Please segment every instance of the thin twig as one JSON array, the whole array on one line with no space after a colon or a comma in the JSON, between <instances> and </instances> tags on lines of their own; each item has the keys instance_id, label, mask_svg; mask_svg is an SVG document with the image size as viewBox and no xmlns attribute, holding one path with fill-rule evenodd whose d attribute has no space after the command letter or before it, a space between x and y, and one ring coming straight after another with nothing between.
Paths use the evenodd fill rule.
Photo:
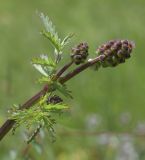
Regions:
<instances>
[{"instance_id":1,"label":"thin twig","mask_svg":"<svg viewBox=\"0 0 145 160\"><path fill-rule=\"evenodd\" d=\"M73 63L72 59L70 62L60 69L56 75L56 77L55 75L53 80L57 80L69 67L73 64Z\"/></svg>"},{"instance_id":2,"label":"thin twig","mask_svg":"<svg viewBox=\"0 0 145 160\"><path fill-rule=\"evenodd\" d=\"M60 77L59 82L63 84L64 83L75 76L89 67L100 61L102 61L105 57L105 55L101 55L97 57L89 61L88 61L85 63L81 65L72 71L67 74L63 77Z\"/></svg>"},{"instance_id":3,"label":"thin twig","mask_svg":"<svg viewBox=\"0 0 145 160\"><path fill-rule=\"evenodd\" d=\"M31 135L27 141L27 144L29 144L37 135L39 133L42 126L43 125L39 125L32 135Z\"/></svg>"}]
</instances>

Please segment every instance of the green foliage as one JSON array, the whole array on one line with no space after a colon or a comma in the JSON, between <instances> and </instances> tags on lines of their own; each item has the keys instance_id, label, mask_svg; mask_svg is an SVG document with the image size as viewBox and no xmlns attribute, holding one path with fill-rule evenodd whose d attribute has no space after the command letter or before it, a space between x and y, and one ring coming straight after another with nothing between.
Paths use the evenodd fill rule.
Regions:
<instances>
[{"instance_id":1,"label":"green foliage","mask_svg":"<svg viewBox=\"0 0 145 160\"><path fill-rule=\"evenodd\" d=\"M55 58L55 60L53 60L46 55L41 55L40 57L34 58L31 60L32 64L36 70L40 73L41 73L42 77L40 78L39 78L38 82L43 83L52 84L53 82L53 76L56 72L56 68L58 63L62 58L63 48L67 45L74 34L70 34L67 36L62 40L59 38L54 26L48 17L41 13L40 16L41 19L45 28L41 33L46 37L47 37L49 41L50 41L54 48ZM64 93L66 93L64 87L55 83L56 84L52 86L56 87L53 89L57 89ZM67 96L70 94L64 94Z\"/></svg>"},{"instance_id":2,"label":"green foliage","mask_svg":"<svg viewBox=\"0 0 145 160\"><path fill-rule=\"evenodd\" d=\"M42 76L42 77L38 79L38 82L41 83L46 83L50 85L54 83L53 82L51 78L51 77Z\"/></svg>"},{"instance_id":3,"label":"green foliage","mask_svg":"<svg viewBox=\"0 0 145 160\"><path fill-rule=\"evenodd\" d=\"M61 40L58 36L57 31L56 33L55 28L54 26L48 17L46 16L42 13L41 12L40 17L44 25L45 28L46 29L41 32L43 36L44 35L47 39L48 38L51 43L58 52L60 52L62 50L61 41Z\"/></svg>"},{"instance_id":4,"label":"green foliage","mask_svg":"<svg viewBox=\"0 0 145 160\"><path fill-rule=\"evenodd\" d=\"M49 77L53 74L54 74L56 70L55 71L56 67L56 63L50 58L49 59L47 55L42 55L38 58L34 58L32 59L32 63L33 65L36 69L37 70L44 76Z\"/></svg>"},{"instance_id":5,"label":"green foliage","mask_svg":"<svg viewBox=\"0 0 145 160\"><path fill-rule=\"evenodd\" d=\"M49 60L47 55L41 55L40 58L34 58L32 59L32 63L35 64L39 65L48 66L55 67L56 66L55 62L51 59L49 57Z\"/></svg>"},{"instance_id":6,"label":"green foliage","mask_svg":"<svg viewBox=\"0 0 145 160\"><path fill-rule=\"evenodd\" d=\"M16 121L12 131L13 131L13 134L17 128L22 125L25 125L27 129L38 126L32 135L28 140L29 144L35 137L40 130L41 128L45 128L53 135L54 131L53 126L56 122L55 118L53 118L53 114L59 114L63 112L64 110L68 109L68 106L64 104L60 103L52 104L48 102L48 100L53 93L52 92L50 93L46 93L46 95L42 96L38 102L34 105L27 109L20 110L18 105L13 105L12 109L10 110L10 114L9 118ZM74 34L71 34L67 36L62 40L59 38L54 26L47 16L45 16L42 12L40 15L45 28L46 29L42 31L42 34L50 41L54 48L55 57L55 61L46 55L40 55L40 57L34 58L33 58L31 62L35 69L41 74L41 78L37 79L39 83L44 83L50 86L51 86L53 91L57 90L67 97L72 98L72 97L66 86L61 84L54 79L55 73L56 75L57 70L56 68L58 63L61 59L62 54L64 46L66 46L70 40L73 35Z\"/></svg>"},{"instance_id":7,"label":"green foliage","mask_svg":"<svg viewBox=\"0 0 145 160\"><path fill-rule=\"evenodd\" d=\"M68 109L69 107L66 105L61 103L55 104L53 104L47 103L47 99L49 98L50 94L46 94L46 95L42 97L40 101L35 105L28 109L19 110L17 105L14 105L10 111L10 117L8 118L15 120L16 122L13 128L13 133L15 133L15 131L19 126L24 125L25 125L27 129L29 129L33 126L40 126L47 129L50 132L54 132L53 126L56 122L57 121L53 118L53 114L58 114L63 113L63 111ZM30 141L31 137L29 140Z\"/></svg>"},{"instance_id":8,"label":"green foliage","mask_svg":"<svg viewBox=\"0 0 145 160\"><path fill-rule=\"evenodd\" d=\"M59 91L61 93L68 98L72 98L71 92L68 90L66 85L64 84L58 83L60 82L55 82L53 85L55 89Z\"/></svg>"},{"instance_id":9,"label":"green foliage","mask_svg":"<svg viewBox=\"0 0 145 160\"><path fill-rule=\"evenodd\" d=\"M69 43L71 39L74 35L75 34L69 34L69 35L65 37L61 43L62 49L68 44L69 44Z\"/></svg>"},{"instance_id":10,"label":"green foliage","mask_svg":"<svg viewBox=\"0 0 145 160\"><path fill-rule=\"evenodd\" d=\"M44 25L45 28L46 29L42 30L41 34L48 39L54 48L55 58L55 62L58 63L61 59L61 55L63 52L64 47L68 44L73 35L74 34L70 34L67 36L62 40L60 39L62 38L59 38L58 34L55 29L55 27L52 23L48 17L49 16L45 16L42 12L40 15L40 17Z\"/></svg>"}]
</instances>

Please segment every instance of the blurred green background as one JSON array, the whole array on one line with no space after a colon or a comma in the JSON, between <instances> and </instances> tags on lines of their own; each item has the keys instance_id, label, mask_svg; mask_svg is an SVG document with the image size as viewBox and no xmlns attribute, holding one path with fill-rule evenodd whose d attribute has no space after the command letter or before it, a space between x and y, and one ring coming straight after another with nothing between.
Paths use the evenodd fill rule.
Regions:
<instances>
[{"instance_id":1,"label":"blurred green background","mask_svg":"<svg viewBox=\"0 0 145 160\"><path fill-rule=\"evenodd\" d=\"M32 159L69 160L132 160L145 159L145 138L133 134L145 135L145 100L144 96L145 90L145 56L144 52L145 48L145 1L143 0L58 0L34 0L28 1L12 0L0 0L0 95L0 125L7 119L7 111L13 103L21 104L41 88L38 84L34 83L39 75L32 67L30 63L31 58L43 53L47 54L51 54L52 50L47 40L38 33L42 28L37 12L42 12L47 14L56 26L60 36L64 37L66 34L74 32L75 36L72 42L66 51L67 57L69 57L70 48L74 45L84 41L88 42L90 49L90 57L95 55L96 48L101 44L111 39L125 39L134 40L136 47L131 58L124 64L112 69L112 68L101 69L97 72L90 70L84 72L68 82L70 89L73 93L74 100L67 100L71 107L71 111L69 115L63 116L58 118L58 126L56 127L57 139L55 143L51 143L48 139L47 132L41 145L32 145L28 147L24 141L24 132L23 127L12 137L10 132L0 144L0 160L21 159ZM125 159L125 154L135 156ZM131 150L131 154L124 151Z\"/></svg>"}]
</instances>

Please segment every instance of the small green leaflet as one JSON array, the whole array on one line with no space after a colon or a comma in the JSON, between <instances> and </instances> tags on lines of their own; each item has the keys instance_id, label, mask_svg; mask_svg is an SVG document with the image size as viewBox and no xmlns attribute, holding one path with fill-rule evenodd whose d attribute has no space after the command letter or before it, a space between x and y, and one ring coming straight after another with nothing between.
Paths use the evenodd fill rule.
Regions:
<instances>
[{"instance_id":1,"label":"small green leaflet","mask_svg":"<svg viewBox=\"0 0 145 160\"><path fill-rule=\"evenodd\" d=\"M56 36L51 35L50 33L45 31L44 29L41 33L42 35L48 39L49 39L49 40L54 47L57 51L57 52L61 52L61 44L60 39L58 40Z\"/></svg>"},{"instance_id":2,"label":"small green leaflet","mask_svg":"<svg viewBox=\"0 0 145 160\"><path fill-rule=\"evenodd\" d=\"M39 71L42 75L47 76L49 75L45 72L45 71L43 67L41 65L33 64L34 68Z\"/></svg>"},{"instance_id":3,"label":"small green leaflet","mask_svg":"<svg viewBox=\"0 0 145 160\"><path fill-rule=\"evenodd\" d=\"M54 83L53 82L50 77L43 76L37 80L39 81L37 82L42 83L46 83L50 85Z\"/></svg>"},{"instance_id":4,"label":"small green leaflet","mask_svg":"<svg viewBox=\"0 0 145 160\"><path fill-rule=\"evenodd\" d=\"M63 50L64 46L66 46L74 35L74 33L73 33L71 34L70 34L64 38L64 39L61 43L62 48Z\"/></svg>"},{"instance_id":5,"label":"small green leaflet","mask_svg":"<svg viewBox=\"0 0 145 160\"><path fill-rule=\"evenodd\" d=\"M59 38L57 32L55 31L55 27L52 23L48 17L49 16L45 16L42 12L40 15L40 17L44 25L45 29L45 30L42 31L41 34L48 39L57 51L55 51L55 53L60 54L61 54L64 47L64 46L68 44L70 40L73 36L75 34L70 34L63 39L65 40L61 40L61 38Z\"/></svg>"},{"instance_id":6,"label":"small green leaflet","mask_svg":"<svg viewBox=\"0 0 145 160\"><path fill-rule=\"evenodd\" d=\"M55 27L52 23L48 16L46 16L42 13L40 13L40 17L44 25L46 31L50 33L58 38L58 36L55 30Z\"/></svg>"},{"instance_id":7,"label":"small green leaflet","mask_svg":"<svg viewBox=\"0 0 145 160\"><path fill-rule=\"evenodd\" d=\"M58 82L56 82L53 84L55 89L56 89L60 92L65 96L69 98L72 98L72 95L70 94L71 92L67 89L66 85L62 84Z\"/></svg>"},{"instance_id":8,"label":"small green leaflet","mask_svg":"<svg viewBox=\"0 0 145 160\"><path fill-rule=\"evenodd\" d=\"M45 105L44 109L51 111L58 111L68 109L70 108L68 106L64 104L58 103L58 104L51 105L53 104L51 104Z\"/></svg>"},{"instance_id":9,"label":"small green leaflet","mask_svg":"<svg viewBox=\"0 0 145 160\"><path fill-rule=\"evenodd\" d=\"M55 71L56 65L55 61L54 63L52 59L48 59L48 56L44 55L42 55L38 58L31 59L33 60L31 61L36 70L38 70L42 75L47 77L52 75Z\"/></svg>"},{"instance_id":10,"label":"small green leaflet","mask_svg":"<svg viewBox=\"0 0 145 160\"><path fill-rule=\"evenodd\" d=\"M40 55L40 57L38 58L33 58L32 61L33 64L37 64L45 66L50 66L55 67L56 65L56 64L50 57L49 60L47 55Z\"/></svg>"},{"instance_id":11,"label":"small green leaflet","mask_svg":"<svg viewBox=\"0 0 145 160\"><path fill-rule=\"evenodd\" d=\"M41 12L40 17L44 25L45 28L46 29L41 32L43 36L44 35L47 39L48 38L52 45L56 48L59 53L61 49L61 40L58 36L57 32L55 31L55 27L54 26L48 17L46 16L42 13Z\"/></svg>"}]
</instances>

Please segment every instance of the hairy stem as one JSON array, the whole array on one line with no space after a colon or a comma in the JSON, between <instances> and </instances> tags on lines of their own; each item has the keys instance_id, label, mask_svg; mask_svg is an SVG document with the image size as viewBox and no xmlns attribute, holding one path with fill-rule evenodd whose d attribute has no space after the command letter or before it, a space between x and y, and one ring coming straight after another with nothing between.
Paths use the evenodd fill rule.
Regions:
<instances>
[{"instance_id":1,"label":"hairy stem","mask_svg":"<svg viewBox=\"0 0 145 160\"><path fill-rule=\"evenodd\" d=\"M56 76L59 82L62 84L64 83L78 74L89 67L93 65L99 61L101 61L106 57L103 55L101 55L91 60L86 62L67 74L63 77L59 78L64 72L65 71L71 66L73 62L71 62L63 67L57 74ZM46 94L46 93L51 91L51 88L46 84L40 92L39 92L27 101L22 105L21 105L20 109L27 109L29 108L38 102L42 96ZM10 119L8 119L2 126L0 129L0 140L2 140L5 135L9 132L15 123L15 121Z\"/></svg>"}]
</instances>

